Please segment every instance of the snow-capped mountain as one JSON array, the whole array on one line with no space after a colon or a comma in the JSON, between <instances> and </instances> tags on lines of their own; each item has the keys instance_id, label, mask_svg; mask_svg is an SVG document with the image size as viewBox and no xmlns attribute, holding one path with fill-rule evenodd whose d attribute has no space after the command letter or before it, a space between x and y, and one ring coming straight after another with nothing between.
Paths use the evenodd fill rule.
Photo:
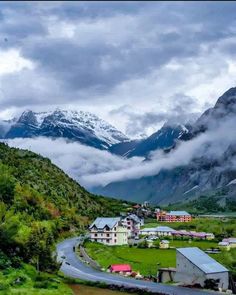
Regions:
<instances>
[{"instance_id":1,"label":"snow-capped mountain","mask_svg":"<svg viewBox=\"0 0 236 295\"><path fill-rule=\"evenodd\" d=\"M154 133L150 136L144 139L125 142L120 143L113 145L109 148L110 152L127 157L140 156L147 157L150 152L159 149L168 149L173 147L177 139L189 133L190 126L186 125L175 125L165 124L161 129Z\"/></svg>"},{"instance_id":2,"label":"snow-capped mountain","mask_svg":"<svg viewBox=\"0 0 236 295\"><path fill-rule=\"evenodd\" d=\"M19 118L2 137L7 138L12 138L21 137L25 138L29 137L44 136L55 138L62 137L101 149L106 149L113 144L114 144L128 140L128 138L121 132L111 125L95 115L88 112L79 111L63 110L57 110L50 112L34 112L30 110L24 111Z\"/></svg>"}]
</instances>

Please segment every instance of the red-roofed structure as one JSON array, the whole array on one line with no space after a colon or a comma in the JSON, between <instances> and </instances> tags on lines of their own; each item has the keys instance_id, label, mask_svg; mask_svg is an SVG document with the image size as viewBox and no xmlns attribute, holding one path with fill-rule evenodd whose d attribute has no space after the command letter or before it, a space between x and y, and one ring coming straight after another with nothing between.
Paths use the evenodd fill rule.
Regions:
<instances>
[{"instance_id":1,"label":"red-roofed structure","mask_svg":"<svg viewBox=\"0 0 236 295\"><path fill-rule=\"evenodd\" d=\"M130 265L128 264L114 264L109 267L109 268L111 272L117 272L115 273L119 272L117 273L122 272L132 272L132 269Z\"/></svg>"}]
</instances>

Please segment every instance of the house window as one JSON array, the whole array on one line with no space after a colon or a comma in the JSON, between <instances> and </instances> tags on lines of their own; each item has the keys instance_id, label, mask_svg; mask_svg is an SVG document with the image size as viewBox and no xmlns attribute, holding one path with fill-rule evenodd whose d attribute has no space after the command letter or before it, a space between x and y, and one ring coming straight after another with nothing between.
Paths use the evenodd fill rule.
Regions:
<instances>
[{"instance_id":1,"label":"house window","mask_svg":"<svg viewBox=\"0 0 236 295\"><path fill-rule=\"evenodd\" d=\"M107 234L105 235L108 237L111 235Z\"/></svg>"},{"instance_id":2,"label":"house window","mask_svg":"<svg viewBox=\"0 0 236 295\"><path fill-rule=\"evenodd\" d=\"M114 242L116 243L117 241L115 238Z\"/></svg>"},{"instance_id":3,"label":"house window","mask_svg":"<svg viewBox=\"0 0 236 295\"><path fill-rule=\"evenodd\" d=\"M96 243L97 241L97 239L93 239L95 240Z\"/></svg>"},{"instance_id":4,"label":"house window","mask_svg":"<svg viewBox=\"0 0 236 295\"><path fill-rule=\"evenodd\" d=\"M116 238L116 233L114 235Z\"/></svg>"},{"instance_id":5,"label":"house window","mask_svg":"<svg viewBox=\"0 0 236 295\"><path fill-rule=\"evenodd\" d=\"M107 240L107 243L110 243L110 240Z\"/></svg>"},{"instance_id":6,"label":"house window","mask_svg":"<svg viewBox=\"0 0 236 295\"><path fill-rule=\"evenodd\" d=\"M97 237L97 233L95 233L95 237Z\"/></svg>"}]
</instances>

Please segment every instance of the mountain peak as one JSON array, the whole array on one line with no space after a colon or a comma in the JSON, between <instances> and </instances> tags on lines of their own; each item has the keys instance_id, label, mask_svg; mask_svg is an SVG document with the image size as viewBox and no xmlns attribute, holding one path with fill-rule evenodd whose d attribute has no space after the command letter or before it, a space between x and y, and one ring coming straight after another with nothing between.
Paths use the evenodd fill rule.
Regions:
<instances>
[{"instance_id":1,"label":"mountain peak","mask_svg":"<svg viewBox=\"0 0 236 295\"><path fill-rule=\"evenodd\" d=\"M58 108L53 111L45 112L34 112L31 110L27 110L23 112L17 122L11 126L11 127L4 136L6 138L25 137L23 138L40 136L55 137L62 137L76 141L91 146L102 149L106 149L113 144L122 142L128 140L126 136L109 123L101 119L97 116L91 113L82 111L72 110L63 110Z\"/></svg>"}]
</instances>

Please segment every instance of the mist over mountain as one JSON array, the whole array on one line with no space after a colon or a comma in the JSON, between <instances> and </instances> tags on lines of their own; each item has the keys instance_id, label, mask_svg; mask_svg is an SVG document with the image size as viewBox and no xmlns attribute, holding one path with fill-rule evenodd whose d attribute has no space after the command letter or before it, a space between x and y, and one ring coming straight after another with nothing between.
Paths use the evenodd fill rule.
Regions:
<instances>
[{"instance_id":1,"label":"mist over mountain","mask_svg":"<svg viewBox=\"0 0 236 295\"><path fill-rule=\"evenodd\" d=\"M222 95L217 101L214 107L204 112L188 132L181 135L173 148L167 154L156 151L152 153L150 161L139 166L125 171L116 171L109 175L105 173L99 176L100 182L103 177L105 185L94 188L94 191L113 196L126 198L139 201L148 200L153 203L160 204L174 203L178 201L183 201L190 200L201 195L220 196L223 203L228 198L235 199L236 194L236 132L235 128L236 120L236 88L231 88Z\"/></svg>"},{"instance_id":2,"label":"mist over mountain","mask_svg":"<svg viewBox=\"0 0 236 295\"><path fill-rule=\"evenodd\" d=\"M214 107L205 111L192 125L165 124L161 129L145 139L131 140L121 133L93 115L81 112L59 111L48 113L35 113L31 111L24 112L17 122L13 122L5 135L5 139L12 146L30 149L51 159L57 165L92 192L114 197L138 201L148 200L156 204L165 204L186 201L203 195L212 196L219 195L223 204L226 199L235 199L236 185L236 132L235 128L236 118L236 88L231 88L218 99ZM82 130L87 136L79 137L77 132Z\"/></svg>"}]
</instances>

